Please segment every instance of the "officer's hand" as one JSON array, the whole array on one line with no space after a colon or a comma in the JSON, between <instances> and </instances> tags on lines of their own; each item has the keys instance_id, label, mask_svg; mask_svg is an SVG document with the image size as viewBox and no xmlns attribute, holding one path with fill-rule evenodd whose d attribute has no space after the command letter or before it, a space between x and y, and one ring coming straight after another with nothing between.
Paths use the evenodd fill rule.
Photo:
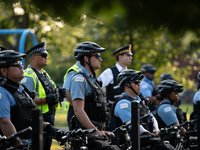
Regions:
<instances>
[{"instance_id":1,"label":"officer's hand","mask_svg":"<svg viewBox=\"0 0 200 150\"><path fill-rule=\"evenodd\" d=\"M63 136L65 132L52 126L52 125L47 122L46 121L46 126L44 130L45 131L52 137L54 137L52 138L58 140L56 141L61 141L62 137Z\"/></svg>"},{"instance_id":2,"label":"officer's hand","mask_svg":"<svg viewBox=\"0 0 200 150\"><path fill-rule=\"evenodd\" d=\"M63 98L67 97L67 92L66 88L59 88L58 90L61 98L63 102Z\"/></svg>"},{"instance_id":3,"label":"officer's hand","mask_svg":"<svg viewBox=\"0 0 200 150\"><path fill-rule=\"evenodd\" d=\"M46 98L46 103L50 104L54 104L58 103L58 100L57 95L58 97L57 93L51 94L53 93L51 93L47 95Z\"/></svg>"},{"instance_id":4,"label":"officer's hand","mask_svg":"<svg viewBox=\"0 0 200 150\"><path fill-rule=\"evenodd\" d=\"M65 132L62 130L57 130L55 135L54 138L58 141L62 142L62 137L63 137Z\"/></svg>"},{"instance_id":5,"label":"officer's hand","mask_svg":"<svg viewBox=\"0 0 200 150\"><path fill-rule=\"evenodd\" d=\"M157 135L159 134L159 131L157 130L153 130L153 133Z\"/></svg>"}]
</instances>

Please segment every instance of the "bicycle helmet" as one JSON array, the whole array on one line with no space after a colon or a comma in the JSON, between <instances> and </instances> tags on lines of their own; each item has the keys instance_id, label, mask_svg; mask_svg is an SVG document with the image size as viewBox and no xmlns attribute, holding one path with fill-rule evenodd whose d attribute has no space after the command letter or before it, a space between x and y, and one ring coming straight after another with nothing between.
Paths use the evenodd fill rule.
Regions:
<instances>
[{"instance_id":1,"label":"bicycle helmet","mask_svg":"<svg viewBox=\"0 0 200 150\"><path fill-rule=\"evenodd\" d=\"M144 73L145 72L152 71L156 71L157 69L151 64L145 64L141 67L141 71Z\"/></svg>"},{"instance_id":2,"label":"bicycle helmet","mask_svg":"<svg viewBox=\"0 0 200 150\"><path fill-rule=\"evenodd\" d=\"M174 80L164 80L159 84L158 89L158 91L161 96L165 96L164 92L165 94L167 92L168 93L174 91L179 92L177 93L181 93L183 90L183 85L180 84Z\"/></svg>"},{"instance_id":3,"label":"bicycle helmet","mask_svg":"<svg viewBox=\"0 0 200 150\"><path fill-rule=\"evenodd\" d=\"M75 49L74 52L74 56L76 60L81 60L82 57L88 55L90 55L97 52L101 53L101 52L105 51L105 48L104 48L93 42L84 42L79 44L78 44Z\"/></svg>"},{"instance_id":4,"label":"bicycle helmet","mask_svg":"<svg viewBox=\"0 0 200 150\"><path fill-rule=\"evenodd\" d=\"M7 48L0 46L0 51L7 50Z\"/></svg>"},{"instance_id":5,"label":"bicycle helmet","mask_svg":"<svg viewBox=\"0 0 200 150\"><path fill-rule=\"evenodd\" d=\"M173 80L175 78L169 73L163 73L162 75L161 73L160 79L161 77L161 81L169 79Z\"/></svg>"},{"instance_id":6,"label":"bicycle helmet","mask_svg":"<svg viewBox=\"0 0 200 150\"><path fill-rule=\"evenodd\" d=\"M117 82L120 87L123 87L127 82L132 81L140 80L144 77L142 73L141 72L130 69L126 70L125 70L120 73L117 78Z\"/></svg>"},{"instance_id":7,"label":"bicycle helmet","mask_svg":"<svg viewBox=\"0 0 200 150\"><path fill-rule=\"evenodd\" d=\"M24 54L17 52L13 50L3 50L5 51L0 51L0 67L8 67L11 63L15 61L20 60L20 61L26 57L26 54Z\"/></svg>"},{"instance_id":8,"label":"bicycle helmet","mask_svg":"<svg viewBox=\"0 0 200 150\"><path fill-rule=\"evenodd\" d=\"M200 82L200 70L197 74L197 81Z\"/></svg>"}]
</instances>

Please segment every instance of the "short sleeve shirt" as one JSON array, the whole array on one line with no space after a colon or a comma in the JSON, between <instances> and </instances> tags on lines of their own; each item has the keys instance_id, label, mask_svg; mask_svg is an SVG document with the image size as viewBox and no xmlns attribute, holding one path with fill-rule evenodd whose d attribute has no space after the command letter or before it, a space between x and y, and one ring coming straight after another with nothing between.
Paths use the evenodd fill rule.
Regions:
<instances>
[{"instance_id":1,"label":"short sleeve shirt","mask_svg":"<svg viewBox=\"0 0 200 150\"><path fill-rule=\"evenodd\" d=\"M125 123L127 121L131 120L131 101L130 101L126 99L121 99L121 100L117 102L117 103L114 110L114 114L115 116L120 118L123 123ZM134 98L129 95L125 93L122 93L122 96L129 96L134 100L139 100L140 102L139 96L138 98Z\"/></svg>"},{"instance_id":2,"label":"short sleeve shirt","mask_svg":"<svg viewBox=\"0 0 200 150\"><path fill-rule=\"evenodd\" d=\"M30 76L26 76L21 80L21 84L25 85L28 90L30 91L34 91L35 85L33 78L29 77ZM28 68L32 68L29 64ZM40 73L39 70L38 72Z\"/></svg>"},{"instance_id":3,"label":"short sleeve shirt","mask_svg":"<svg viewBox=\"0 0 200 150\"><path fill-rule=\"evenodd\" d=\"M79 98L83 100L85 100L85 96L87 96L91 94L92 92L92 90L90 86L83 75L79 74L78 74L74 76L73 77L70 82L70 86L69 89L71 96L72 102L75 99ZM82 72L86 74L93 83L95 83L95 79L90 73L87 69L82 66L80 72Z\"/></svg>"},{"instance_id":4,"label":"short sleeve shirt","mask_svg":"<svg viewBox=\"0 0 200 150\"><path fill-rule=\"evenodd\" d=\"M169 126L177 122L179 122L176 114L176 110L174 106L173 106L169 100L166 99L160 103L161 105L162 104L163 105L159 106L159 107L157 111L157 113L159 116L167 126ZM169 104L164 104L161 103L163 103L166 102Z\"/></svg>"},{"instance_id":5,"label":"short sleeve shirt","mask_svg":"<svg viewBox=\"0 0 200 150\"><path fill-rule=\"evenodd\" d=\"M154 81L152 81L144 77L142 81L141 82L140 89L140 93L145 97L151 97L152 95L153 90L154 90L152 85L150 84L155 84Z\"/></svg>"},{"instance_id":6,"label":"short sleeve shirt","mask_svg":"<svg viewBox=\"0 0 200 150\"><path fill-rule=\"evenodd\" d=\"M11 106L16 106L16 102L14 98L10 93L11 92L9 92L4 88L0 86L0 118L10 118L10 114ZM25 89L21 86L20 85L19 92L21 92L21 94L23 89Z\"/></svg>"},{"instance_id":7,"label":"short sleeve shirt","mask_svg":"<svg viewBox=\"0 0 200 150\"><path fill-rule=\"evenodd\" d=\"M197 105L197 101L200 100L200 88L195 94L193 98L193 102L196 106Z\"/></svg>"},{"instance_id":8,"label":"short sleeve shirt","mask_svg":"<svg viewBox=\"0 0 200 150\"><path fill-rule=\"evenodd\" d=\"M70 82L72 75L76 73L76 71L72 70L69 72L68 72L67 76L66 74L64 85L63 83L63 88L67 88L65 89L69 91ZM81 68L81 66L79 62L75 62L77 63L75 64Z\"/></svg>"}]
</instances>

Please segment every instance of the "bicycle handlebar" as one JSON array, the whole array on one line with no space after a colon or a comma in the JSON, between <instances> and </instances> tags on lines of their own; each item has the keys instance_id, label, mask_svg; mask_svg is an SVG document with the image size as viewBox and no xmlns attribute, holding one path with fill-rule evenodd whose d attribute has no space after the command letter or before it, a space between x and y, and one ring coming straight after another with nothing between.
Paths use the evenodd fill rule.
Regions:
<instances>
[{"instance_id":1,"label":"bicycle handlebar","mask_svg":"<svg viewBox=\"0 0 200 150\"><path fill-rule=\"evenodd\" d=\"M14 134L13 134L6 138L8 140L6 141L12 140L12 139L17 137L20 136L20 135L25 133L29 131L32 131L32 127L28 126L30 127L24 128L26 129L21 130L18 132Z\"/></svg>"}]
</instances>

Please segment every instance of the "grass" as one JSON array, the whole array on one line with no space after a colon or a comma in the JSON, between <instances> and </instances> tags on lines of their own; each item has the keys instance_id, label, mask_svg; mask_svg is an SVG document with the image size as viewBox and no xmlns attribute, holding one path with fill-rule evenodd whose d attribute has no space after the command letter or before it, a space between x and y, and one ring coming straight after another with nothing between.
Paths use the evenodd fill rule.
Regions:
<instances>
[{"instance_id":1,"label":"grass","mask_svg":"<svg viewBox=\"0 0 200 150\"><path fill-rule=\"evenodd\" d=\"M64 127L64 129L67 128L67 111L64 110L64 106L59 110L57 110L55 117L55 127L59 128L63 127L62 128ZM183 103L179 106L181 108L183 112L186 112L187 110L187 119L189 120L190 113L193 111L193 104L189 104ZM51 150L63 150L63 148L59 146L57 141L53 140L52 147L51 145Z\"/></svg>"}]
</instances>

